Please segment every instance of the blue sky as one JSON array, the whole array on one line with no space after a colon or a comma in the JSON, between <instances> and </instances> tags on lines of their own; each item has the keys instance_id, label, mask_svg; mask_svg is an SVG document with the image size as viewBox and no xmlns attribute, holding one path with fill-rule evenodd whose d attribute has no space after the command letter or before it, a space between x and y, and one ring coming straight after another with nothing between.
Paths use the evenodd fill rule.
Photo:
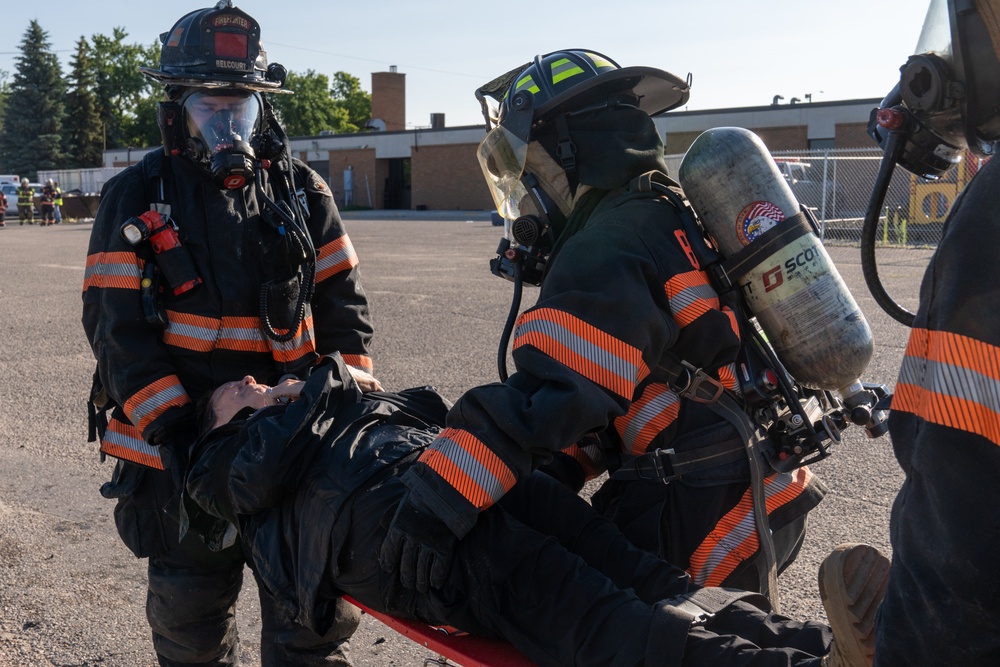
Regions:
<instances>
[{"instance_id":1,"label":"blue sky","mask_svg":"<svg viewBox=\"0 0 1000 667\"><path fill-rule=\"evenodd\" d=\"M881 97L898 81L898 70L917 42L928 0L756 0L657 0L553 2L549 0L498 2L439 0L382 0L378 2L295 0L236 0L236 5L259 21L268 58L301 73L309 68L328 75L343 70L359 78L364 89L370 90L372 72L387 71L392 64L406 76L406 121L411 127L429 126L431 113L445 113L447 126L480 124L482 120L473 92L477 86L541 53L567 48L585 48L602 52L624 66L643 65L662 68L681 76L694 75L688 110L767 105L775 95L820 101ZM0 69L12 73L19 44L30 21L37 18L66 70L78 37L125 28L129 42L151 44L186 12L212 5L210 0L175 0L167 3L144 0L50 0L8 3L0 23Z\"/></svg>"}]
</instances>

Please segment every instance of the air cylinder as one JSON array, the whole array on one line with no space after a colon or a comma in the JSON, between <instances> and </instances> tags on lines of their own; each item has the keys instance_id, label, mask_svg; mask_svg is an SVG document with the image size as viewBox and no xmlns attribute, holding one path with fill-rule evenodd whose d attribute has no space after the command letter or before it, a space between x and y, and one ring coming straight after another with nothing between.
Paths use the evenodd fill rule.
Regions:
<instances>
[{"instance_id":1,"label":"air cylinder","mask_svg":"<svg viewBox=\"0 0 1000 667\"><path fill-rule=\"evenodd\" d=\"M845 396L857 392L859 379L875 351L871 328L814 230L802 231L801 207L761 139L744 128L725 127L706 130L692 144L679 167L679 179L685 193L702 224L724 257L741 259L731 281L738 284L749 307L784 366L799 383L810 388L838 391Z\"/></svg>"}]
</instances>

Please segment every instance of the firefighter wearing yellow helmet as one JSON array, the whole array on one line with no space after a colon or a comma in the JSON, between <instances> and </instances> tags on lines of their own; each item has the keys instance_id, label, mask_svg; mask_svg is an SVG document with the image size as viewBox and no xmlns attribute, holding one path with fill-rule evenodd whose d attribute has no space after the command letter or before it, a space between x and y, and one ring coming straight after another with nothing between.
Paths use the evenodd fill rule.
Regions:
<instances>
[{"instance_id":1,"label":"firefighter wearing yellow helmet","mask_svg":"<svg viewBox=\"0 0 1000 667\"><path fill-rule=\"evenodd\" d=\"M448 427L401 479L409 490L396 514L382 555L383 565L419 581L433 580L434 567L489 509L538 465L576 490L608 469L613 476L594 496L594 506L617 523L635 544L687 570L696 586L731 586L760 591L770 570L755 535L746 442L729 421L669 381L660 371L671 360L688 362L706 387L736 390L735 362L742 341L734 310L717 295L694 253L680 216L680 195L672 201L642 185L654 180L677 188L667 175L662 142L651 116L682 105L688 98L688 81L651 67L623 67L596 51L573 49L541 55L484 85L477 92L488 128L477 154L497 209L509 221L510 233L493 265L494 272L515 281L541 284L537 302L520 315L513 330L512 355L516 370L504 381L467 390L449 414ZM821 499L826 489L806 466L790 472L766 475L774 565L782 569L794 559L802 540L806 515ZM683 646L689 628L682 625L660 635L657 646ZM827 652L829 638L811 647L812 656Z\"/></svg>"}]
</instances>

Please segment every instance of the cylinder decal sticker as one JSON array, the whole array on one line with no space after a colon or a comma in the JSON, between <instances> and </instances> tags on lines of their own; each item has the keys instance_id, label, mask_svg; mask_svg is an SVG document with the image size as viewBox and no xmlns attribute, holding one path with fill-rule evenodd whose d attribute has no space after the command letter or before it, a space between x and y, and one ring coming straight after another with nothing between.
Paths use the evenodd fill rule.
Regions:
<instances>
[{"instance_id":1,"label":"cylinder decal sticker","mask_svg":"<svg viewBox=\"0 0 1000 667\"><path fill-rule=\"evenodd\" d=\"M736 232L741 244L745 246L752 242L763 233L786 219L782 210L774 204L766 201L755 201L744 208L740 213L736 222Z\"/></svg>"}]
</instances>

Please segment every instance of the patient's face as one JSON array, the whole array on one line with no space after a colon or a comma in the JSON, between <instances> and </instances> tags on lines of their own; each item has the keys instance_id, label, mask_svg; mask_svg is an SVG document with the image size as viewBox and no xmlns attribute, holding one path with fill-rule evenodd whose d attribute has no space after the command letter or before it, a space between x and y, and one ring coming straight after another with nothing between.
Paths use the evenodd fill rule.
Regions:
<instances>
[{"instance_id":1,"label":"patient's face","mask_svg":"<svg viewBox=\"0 0 1000 667\"><path fill-rule=\"evenodd\" d=\"M252 376L248 375L241 380L229 382L222 385L213 392L211 399L211 404L216 417L213 428L227 423L241 410L248 407L258 409L276 404L269 386L257 383Z\"/></svg>"}]
</instances>

